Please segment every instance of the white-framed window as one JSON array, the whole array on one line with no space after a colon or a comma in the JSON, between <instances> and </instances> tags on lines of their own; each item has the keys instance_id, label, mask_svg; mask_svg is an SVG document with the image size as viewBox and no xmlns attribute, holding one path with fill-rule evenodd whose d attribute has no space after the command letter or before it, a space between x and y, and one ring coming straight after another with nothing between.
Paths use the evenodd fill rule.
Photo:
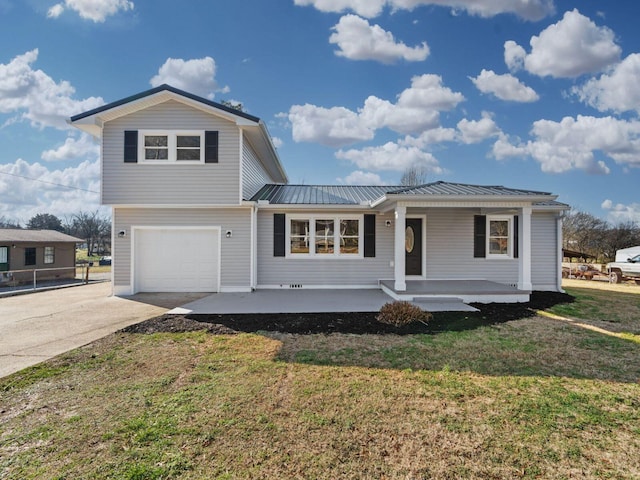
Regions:
<instances>
[{"instance_id":1,"label":"white-framed window","mask_svg":"<svg viewBox=\"0 0 640 480\"><path fill-rule=\"evenodd\" d=\"M170 130L140 130L138 137L138 163L163 164L192 164L204 163L204 131Z\"/></svg>"},{"instance_id":2,"label":"white-framed window","mask_svg":"<svg viewBox=\"0 0 640 480\"><path fill-rule=\"evenodd\" d=\"M286 231L287 257L315 258L348 257L354 258L363 256L363 216L317 214L315 215L293 214L287 216Z\"/></svg>"},{"instance_id":3,"label":"white-framed window","mask_svg":"<svg viewBox=\"0 0 640 480\"><path fill-rule=\"evenodd\" d=\"M55 248L52 246L45 246L44 249L44 263L47 264L51 264L55 263Z\"/></svg>"},{"instance_id":4,"label":"white-framed window","mask_svg":"<svg viewBox=\"0 0 640 480\"><path fill-rule=\"evenodd\" d=\"M488 215L486 219L487 223L487 234L486 238L487 244L486 253L486 258L512 258L513 254L512 244L513 234L513 216L492 216Z\"/></svg>"},{"instance_id":5,"label":"white-framed window","mask_svg":"<svg viewBox=\"0 0 640 480\"><path fill-rule=\"evenodd\" d=\"M9 247L5 246L0 246L0 271L4 271L8 270L8 257Z\"/></svg>"}]
</instances>

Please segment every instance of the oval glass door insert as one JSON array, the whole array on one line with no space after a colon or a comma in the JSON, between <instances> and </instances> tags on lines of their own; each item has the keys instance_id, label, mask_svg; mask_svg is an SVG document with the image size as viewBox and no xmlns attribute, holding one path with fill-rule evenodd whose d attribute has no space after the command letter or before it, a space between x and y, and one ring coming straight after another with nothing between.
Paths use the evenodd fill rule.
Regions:
<instances>
[{"instance_id":1,"label":"oval glass door insert","mask_svg":"<svg viewBox=\"0 0 640 480\"><path fill-rule=\"evenodd\" d=\"M405 248L407 253L411 253L413 251L415 242L415 237L413 228L411 226L407 226L405 232Z\"/></svg>"}]
</instances>

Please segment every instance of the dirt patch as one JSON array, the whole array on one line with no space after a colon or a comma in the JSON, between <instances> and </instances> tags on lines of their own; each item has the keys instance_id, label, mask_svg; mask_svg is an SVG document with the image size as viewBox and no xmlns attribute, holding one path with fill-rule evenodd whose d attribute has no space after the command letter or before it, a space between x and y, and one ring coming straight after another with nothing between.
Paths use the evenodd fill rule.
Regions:
<instances>
[{"instance_id":1,"label":"dirt patch","mask_svg":"<svg viewBox=\"0 0 640 480\"><path fill-rule=\"evenodd\" d=\"M336 333L359 334L391 334L402 335L435 333L445 331L457 331L473 329L481 326L502 323L516 319L534 316L536 311L562 303L571 303L574 299L570 295L554 292L533 292L528 303L510 304L495 303L489 304L472 304L481 311L472 313L450 312L436 312L428 323L417 322L403 327L395 327L383 324L376 320L377 313L365 312L314 313L308 314L250 314L200 315L196 314L184 315L162 315L125 328L122 332L147 334L163 332L184 332L205 330L214 334L253 333L263 331L273 331L296 334L327 334Z\"/></svg>"}]
</instances>

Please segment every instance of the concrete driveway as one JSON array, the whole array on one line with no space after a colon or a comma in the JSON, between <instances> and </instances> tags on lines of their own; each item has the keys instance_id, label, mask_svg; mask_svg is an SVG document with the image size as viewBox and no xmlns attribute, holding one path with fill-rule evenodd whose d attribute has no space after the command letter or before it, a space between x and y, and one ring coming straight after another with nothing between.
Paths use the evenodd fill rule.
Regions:
<instances>
[{"instance_id":1,"label":"concrete driveway","mask_svg":"<svg viewBox=\"0 0 640 480\"><path fill-rule=\"evenodd\" d=\"M201 297L199 294L139 294L125 299L111 296L111 283L105 282L10 297L0 298L0 378L70 350L87 344L127 326L164 313L170 309Z\"/></svg>"}]
</instances>

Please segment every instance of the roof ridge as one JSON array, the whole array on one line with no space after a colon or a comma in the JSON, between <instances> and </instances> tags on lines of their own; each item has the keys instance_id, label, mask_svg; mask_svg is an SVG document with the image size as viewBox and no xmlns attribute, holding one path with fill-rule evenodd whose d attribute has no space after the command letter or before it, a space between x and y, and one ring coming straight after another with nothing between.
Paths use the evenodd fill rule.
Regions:
<instances>
[{"instance_id":1,"label":"roof ridge","mask_svg":"<svg viewBox=\"0 0 640 480\"><path fill-rule=\"evenodd\" d=\"M70 117L71 122L115 108L116 108L131 102L154 95L163 91L167 91L207 105L239 116L258 123L261 121L260 118L213 101L177 88L165 83L151 89L114 101L93 109Z\"/></svg>"}]
</instances>

